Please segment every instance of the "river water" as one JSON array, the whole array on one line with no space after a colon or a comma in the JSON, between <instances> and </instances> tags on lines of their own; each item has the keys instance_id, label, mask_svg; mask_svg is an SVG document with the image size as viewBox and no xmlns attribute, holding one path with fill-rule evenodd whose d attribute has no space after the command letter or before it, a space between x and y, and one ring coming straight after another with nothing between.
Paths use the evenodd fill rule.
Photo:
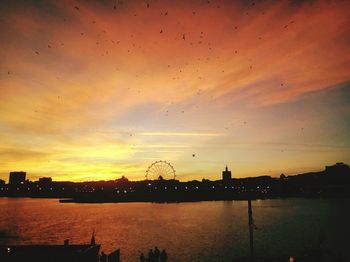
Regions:
<instances>
[{"instance_id":1,"label":"river water","mask_svg":"<svg viewBox=\"0 0 350 262\"><path fill-rule=\"evenodd\" d=\"M57 199L0 198L0 244L61 244L66 239L70 239L70 243L89 243L94 228L96 232L96 242L102 244L102 249L107 253L120 247L122 261L137 261L141 251L146 252L155 246L167 251L170 261L230 261L235 257L247 256L249 249L247 205L247 201L217 201L169 204L147 203L80 204L70 203L60 204ZM254 221L257 227L254 233L254 243L256 253L262 255L298 255L306 248L315 248L321 246L336 253L345 255L348 247L350 232L350 199L280 199L278 200L258 200L252 202Z\"/></svg>"}]
</instances>

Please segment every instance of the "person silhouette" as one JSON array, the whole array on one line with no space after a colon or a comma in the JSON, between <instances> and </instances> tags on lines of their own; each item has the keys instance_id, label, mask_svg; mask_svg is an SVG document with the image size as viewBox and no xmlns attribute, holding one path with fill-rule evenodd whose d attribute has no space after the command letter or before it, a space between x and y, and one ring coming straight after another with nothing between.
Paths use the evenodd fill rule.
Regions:
<instances>
[{"instance_id":1,"label":"person silhouette","mask_svg":"<svg viewBox=\"0 0 350 262\"><path fill-rule=\"evenodd\" d=\"M150 262L154 262L154 254L152 250L153 249L150 249L148 255L148 261Z\"/></svg>"},{"instance_id":2,"label":"person silhouette","mask_svg":"<svg viewBox=\"0 0 350 262\"><path fill-rule=\"evenodd\" d=\"M141 253L140 258L140 262L145 262L145 257L143 253Z\"/></svg>"},{"instance_id":3,"label":"person silhouette","mask_svg":"<svg viewBox=\"0 0 350 262\"><path fill-rule=\"evenodd\" d=\"M154 250L154 259L155 261L159 261L160 255L160 251L157 246L156 246Z\"/></svg>"},{"instance_id":4,"label":"person silhouette","mask_svg":"<svg viewBox=\"0 0 350 262\"><path fill-rule=\"evenodd\" d=\"M160 261L162 262L166 262L168 257L166 252L165 249L163 249L160 255Z\"/></svg>"}]
</instances>

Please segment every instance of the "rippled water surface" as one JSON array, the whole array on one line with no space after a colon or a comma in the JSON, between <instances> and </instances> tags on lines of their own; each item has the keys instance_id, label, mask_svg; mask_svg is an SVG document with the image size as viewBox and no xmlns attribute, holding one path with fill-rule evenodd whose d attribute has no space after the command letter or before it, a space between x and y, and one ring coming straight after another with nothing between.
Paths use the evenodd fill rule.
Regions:
<instances>
[{"instance_id":1,"label":"rippled water surface","mask_svg":"<svg viewBox=\"0 0 350 262\"><path fill-rule=\"evenodd\" d=\"M102 244L102 249L107 252L120 248L123 261L136 261L141 251L146 252L150 248L157 246L161 249L166 249L169 255L170 261L229 261L234 257L248 255L247 201L222 201L168 204L143 203L95 204L60 204L57 199L0 198L0 244L28 244L39 243L44 244L63 243L63 239L70 239L70 243L85 243L90 241L92 230L96 229L96 241ZM322 246L330 249L335 252L345 254L348 247L348 236L350 236L350 200L283 199L285 200L267 200L253 201L253 213L255 223L258 229L254 233L256 253L261 254L297 254L306 248Z\"/></svg>"}]
</instances>

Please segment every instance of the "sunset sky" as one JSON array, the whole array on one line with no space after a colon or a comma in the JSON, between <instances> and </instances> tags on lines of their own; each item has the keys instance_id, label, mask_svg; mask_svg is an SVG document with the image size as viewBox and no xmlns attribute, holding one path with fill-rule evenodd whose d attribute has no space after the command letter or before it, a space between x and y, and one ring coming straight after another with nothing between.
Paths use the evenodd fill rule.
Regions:
<instances>
[{"instance_id":1,"label":"sunset sky","mask_svg":"<svg viewBox=\"0 0 350 262\"><path fill-rule=\"evenodd\" d=\"M325 165L350 161L350 1L145 1L65 1L10 0L1 2L0 11L0 179L7 180L9 171L26 171L30 180L49 175L55 180L70 180L75 181L113 179L125 176L132 180L144 179L146 168L154 161L165 160L173 164L178 179L183 181L202 178L219 179L226 163L232 171L233 177L290 174L323 169Z\"/></svg>"}]
</instances>

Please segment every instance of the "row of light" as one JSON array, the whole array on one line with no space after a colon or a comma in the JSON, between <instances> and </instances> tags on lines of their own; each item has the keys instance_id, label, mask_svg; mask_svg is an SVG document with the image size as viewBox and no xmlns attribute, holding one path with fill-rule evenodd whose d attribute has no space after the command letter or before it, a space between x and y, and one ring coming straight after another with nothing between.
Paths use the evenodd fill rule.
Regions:
<instances>
[{"instance_id":1,"label":"row of light","mask_svg":"<svg viewBox=\"0 0 350 262\"><path fill-rule=\"evenodd\" d=\"M93 188L92 187L91 191L87 191L89 192L93 192L96 190ZM176 186L173 188L176 190L179 188ZM76 188L75 189L76 192L80 189ZM255 187L258 189L260 189L260 186ZM164 187L165 190L169 189L167 188L169 187ZM186 185L185 187L186 191L188 188ZM215 189L215 186L212 186L212 189ZM226 189L230 187L225 186L225 190ZM199 189L199 187L197 186L194 188ZM235 189L232 185L231 188L231 189ZM266 189L268 189L271 187L267 186ZM37 189L42 190L42 188L40 187ZM245 189L244 185L243 187L242 185L242 189ZM133 189L130 187L129 189L132 191ZM158 189L158 187L154 187L154 189ZM117 190L118 190L119 193L119 191L118 188L114 188ZM50 189L51 190L53 190L52 186ZM238 189L241 189L241 187L238 187ZM4 190L4 188L1 188L1 190ZM30 188L26 188L29 190L30 190ZM62 190L65 190L63 187ZM6 188L7 190L9 189L7 188ZM19 190L19 188L16 189ZM103 188L100 189L103 190Z\"/></svg>"}]
</instances>

